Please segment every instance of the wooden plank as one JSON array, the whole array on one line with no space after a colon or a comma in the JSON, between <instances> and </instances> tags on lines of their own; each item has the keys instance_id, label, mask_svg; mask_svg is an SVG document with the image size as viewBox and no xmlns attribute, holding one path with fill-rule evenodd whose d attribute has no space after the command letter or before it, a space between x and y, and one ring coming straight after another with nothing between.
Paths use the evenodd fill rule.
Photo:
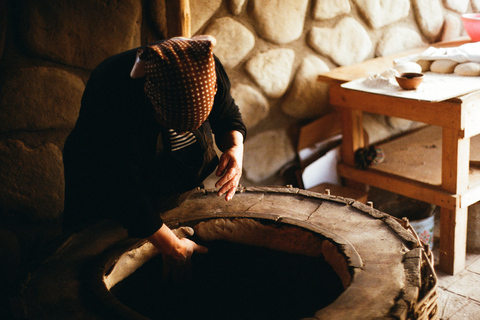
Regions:
<instances>
[{"instance_id":1,"label":"wooden plank","mask_svg":"<svg viewBox=\"0 0 480 320\"><path fill-rule=\"evenodd\" d=\"M468 207L462 208L458 207L452 210L448 208L442 208L440 218L440 230L441 234L440 249L440 266L442 270L451 274L455 274L463 269L465 265L466 247L467 223ZM469 175L470 138L463 139L458 135L458 131L450 129L443 128L442 151L442 189L455 194L463 194L468 190Z\"/></svg>"},{"instance_id":2,"label":"wooden plank","mask_svg":"<svg viewBox=\"0 0 480 320\"><path fill-rule=\"evenodd\" d=\"M441 127L435 126L427 126L383 143L377 144L383 151L385 155L385 160L381 163L375 166L373 169L408 178L436 186L441 186L442 180L442 143L443 131ZM480 165L474 165L480 162L480 135L470 138L470 166L462 164L464 172L469 171L468 180L468 188L471 189L480 185ZM463 192L459 195L464 195L467 193ZM465 201L469 201L466 197Z\"/></svg>"},{"instance_id":3,"label":"wooden plank","mask_svg":"<svg viewBox=\"0 0 480 320\"><path fill-rule=\"evenodd\" d=\"M354 154L356 150L365 146L365 141L363 131L363 115L362 111L356 110L349 108L338 108L341 114L342 130L342 134L341 157L345 163L351 166L355 166L355 159ZM366 185L361 182L346 178L344 181L345 186L364 191L366 190Z\"/></svg>"},{"instance_id":4,"label":"wooden plank","mask_svg":"<svg viewBox=\"0 0 480 320\"><path fill-rule=\"evenodd\" d=\"M393 60L411 54L420 53L428 47L421 47L386 57L379 57L362 62L362 63L349 66L344 66L335 68L328 72L320 74L317 79L319 82L334 83L342 83L370 76L377 73L381 73L394 66Z\"/></svg>"},{"instance_id":5,"label":"wooden plank","mask_svg":"<svg viewBox=\"0 0 480 320\"><path fill-rule=\"evenodd\" d=\"M363 132L363 115L361 111L356 110L348 108L337 108L340 112L342 121L342 134L343 134L341 150L341 155L344 163L353 166L355 165L354 154L355 150L364 147L365 144Z\"/></svg>"},{"instance_id":6,"label":"wooden plank","mask_svg":"<svg viewBox=\"0 0 480 320\"><path fill-rule=\"evenodd\" d=\"M440 227L441 237L439 247L439 266L441 270L449 274L455 274L463 270L465 266L466 250L466 231L468 208L464 208L453 210L442 207L440 214Z\"/></svg>"},{"instance_id":7,"label":"wooden plank","mask_svg":"<svg viewBox=\"0 0 480 320\"><path fill-rule=\"evenodd\" d=\"M450 101L465 105L469 104L470 103L478 104L478 100L480 99L480 91L476 91L467 94L456 97L449 99Z\"/></svg>"},{"instance_id":8,"label":"wooden plank","mask_svg":"<svg viewBox=\"0 0 480 320\"><path fill-rule=\"evenodd\" d=\"M319 75L317 79L318 81L326 83L343 83L370 76L377 73L381 73L388 69L393 67L393 61L398 58L422 52L427 48L427 46L413 49L384 57L379 57L365 61L359 64L348 66L339 67ZM440 47L455 47L472 41L467 36L456 40L432 44L429 46Z\"/></svg>"},{"instance_id":9,"label":"wooden plank","mask_svg":"<svg viewBox=\"0 0 480 320\"><path fill-rule=\"evenodd\" d=\"M469 174L470 138L463 139L458 135L458 131L446 128L443 128L442 133L443 138L442 141L442 189L455 194L462 194L466 192L468 188Z\"/></svg>"},{"instance_id":10,"label":"wooden plank","mask_svg":"<svg viewBox=\"0 0 480 320\"><path fill-rule=\"evenodd\" d=\"M383 162L375 166L374 169L384 172L397 175L432 185L440 187L442 180L441 176L442 158L442 128L437 126L426 126L422 128L395 138L384 143L377 144L378 147L382 149L385 157Z\"/></svg>"},{"instance_id":11,"label":"wooden plank","mask_svg":"<svg viewBox=\"0 0 480 320\"><path fill-rule=\"evenodd\" d=\"M460 98L463 99L462 104L462 126L465 130L465 138L469 138L474 136L480 134L480 126L478 123L478 119L480 119L480 92L474 92L476 93Z\"/></svg>"},{"instance_id":12,"label":"wooden plank","mask_svg":"<svg viewBox=\"0 0 480 320\"><path fill-rule=\"evenodd\" d=\"M437 47L456 47L461 45L464 44L472 42L472 41L469 36L464 36L453 40L449 40L440 42L433 44L432 45L432 46Z\"/></svg>"},{"instance_id":13,"label":"wooden plank","mask_svg":"<svg viewBox=\"0 0 480 320\"><path fill-rule=\"evenodd\" d=\"M297 151L304 149L324 140L342 133L342 130L340 118L340 114L337 112L332 112L304 126L300 130L299 137L297 147Z\"/></svg>"},{"instance_id":14,"label":"wooden plank","mask_svg":"<svg viewBox=\"0 0 480 320\"><path fill-rule=\"evenodd\" d=\"M451 101L433 102L413 100L409 104L409 99L403 99L396 97L377 94L341 88L340 86L331 86L330 91L330 102L333 106L352 108L366 112L380 114L407 119L444 127L457 129L461 128L461 121L460 104Z\"/></svg>"},{"instance_id":15,"label":"wooden plank","mask_svg":"<svg viewBox=\"0 0 480 320\"><path fill-rule=\"evenodd\" d=\"M362 191L357 189L350 188L345 186L341 186L335 185L328 183L323 183L308 189L310 191L316 192L322 194L326 194L328 189L329 194L336 196L353 199L362 203L366 204L368 195L367 192Z\"/></svg>"},{"instance_id":16,"label":"wooden plank","mask_svg":"<svg viewBox=\"0 0 480 320\"><path fill-rule=\"evenodd\" d=\"M420 182L396 175L387 173L372 169L363 170L359 170L347 165L340 163L338 169L341 176L353 180L361 182L365 184L403 195L404 196L430 203L453 210L459 206L458 196L441 190L440 187Z\"/></svg>"},{"instance_id":17,"label":"wooden plank","mask_svg":"<svg viewBox=\"0 0 480 320\"><path fill-rule=\"evenodd\" d=\"M464 208L469 206L479 201L480 197L480 186L475 186L477 187L471 188L465 193L459 196L459 206L460 208Z\"/></svg>"}]
</instances>

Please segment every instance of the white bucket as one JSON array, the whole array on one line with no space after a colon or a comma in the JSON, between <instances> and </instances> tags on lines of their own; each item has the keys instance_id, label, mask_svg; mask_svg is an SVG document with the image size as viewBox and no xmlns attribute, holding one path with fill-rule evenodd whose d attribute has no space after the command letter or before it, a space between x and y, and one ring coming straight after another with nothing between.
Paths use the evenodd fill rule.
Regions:
<instances>
[{"instance_id":1,"label":"white bucket","mask_svg":"<svg viewBox=\"0 0 480 320\"><path fill-rule=\"evenodd\" d=\"M424 219L411 221L410 220L410 224L413 228L421 240L425 243L429 245L430 249L433 249L433 245L434 241L433 242L434 234L435 217L436 216L432 215Z\"/></svg>"}]
</instances>

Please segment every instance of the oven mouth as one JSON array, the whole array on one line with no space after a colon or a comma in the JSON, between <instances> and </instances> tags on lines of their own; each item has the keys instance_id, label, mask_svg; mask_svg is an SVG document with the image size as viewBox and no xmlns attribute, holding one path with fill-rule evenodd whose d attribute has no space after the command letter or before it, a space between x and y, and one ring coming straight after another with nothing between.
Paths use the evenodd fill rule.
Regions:
<instances>
[{"instance_id":1,"label":"oven mouth","mask_svg":"<svg viewBox=\"0 0 480 320\"><path fill-rule=\"evenodd\" d=\"M127 240L106 254L100 268L102 285L96 287L102 292L98 295L110 309L128 319L256 319L300 319L314 316L315 312L327 306L343 293L353 280L353 268L361 267L362 263L358 254L350 243L339 236L310 223L293 219L283 219L279 222L277 217L241 217L215 214L215 217L183 222L179 227L189 226L195 230L192 240L210 249L206 254L194 254L181 280L162 276L164 266L162 257L150 242Z\"/></svg>"}]
</instances>

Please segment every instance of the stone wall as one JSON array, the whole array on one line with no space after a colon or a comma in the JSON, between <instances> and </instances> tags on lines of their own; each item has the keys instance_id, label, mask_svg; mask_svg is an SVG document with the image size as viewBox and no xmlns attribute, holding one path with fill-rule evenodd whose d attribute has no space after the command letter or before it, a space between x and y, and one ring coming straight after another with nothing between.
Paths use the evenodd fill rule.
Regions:
<instances>
[{"instance_id":1,"label":"stone wall","mask_svg":"<svg viewBox=\"0 0 480 320\"><path fill-rule=\"evenodd\" d=\"M295 128L330 111L326 86L315 81L317 75L337 66L348 65L436 41L452 39L464 33L460 17L462 13L480 10L480 0L191 0L193 34L210 33L219 40L215 52L224 63L233 85L232 93L243 113L249 132L245 147L244 184L265 184L278 181L279 171L295 158ZM95 0L73 1L39 0L8 0L0 2L0 237L2 245L0 255L0 288L7 288L18 275L22 261L27 261L37 249L58 234L63 204L63 171L61 155L64 140L76 122L82 93L91 70L104 59L116 53L168 36L165 0L129 0L115 1ZM370 130L387 135L409 126L400 120L368 117Z\"/></svg>"}]
</instances>

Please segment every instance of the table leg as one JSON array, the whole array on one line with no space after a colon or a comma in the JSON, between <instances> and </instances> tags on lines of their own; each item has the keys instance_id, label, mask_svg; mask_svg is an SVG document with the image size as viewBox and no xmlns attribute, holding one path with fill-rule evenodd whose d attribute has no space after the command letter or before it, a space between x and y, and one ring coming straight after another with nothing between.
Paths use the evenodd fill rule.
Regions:
<instances>
[{"instance_id":1,"label":"table leg","mask_svg":"<svg viewBox=\"0 0 480 320\"><path fill-rule=\"evenodd\" d=\"M458 203L457 207L454 211L441 207L440 226L440 267L445 273L454 274L464 269L465 265L466 249L467 218L468 214L468 207L460 208ZM442 153L442 189L454 194L462 194L466 192L468 188L469 174L470 138L463 138L462 133L457 130L443 128Z\"/></svg>"},{"instance_id":2,"label":"table leg","mask_svg":"<svg viewBox=\"0 0 480 320\"><path fill-rule=\"evenodd\" d=\"M440 228L441 232L440 236L439 255L439 266L442 271L453 275L463 270L465 266L466 252L466 233L468 208L452 210L441 208L440 217Z\"/></svg>"},{"instance_id":3,"label":"table leg","mask_svg":"<svg viewBox=\"0 0 480 320\"><path fill-rule=\"evenodd\" d=\"M354 155L356 150L365 146L363 130L363 111L348 108L338 107L338 109L341 115L342 129L342 139L341 152L342 162L352 167L355 167L355 160ZM360 190L365 191L365 184L345 178L344 184L349 187Z\"/></svg>"},{"instance_id":4,"label":"table leg","mask_svg":"<svg viewBox=\"0 0 480 320\"><path fill-rule=\"evenodd\" d=\"M357 149L364 147L363 126L363 115L362 111L348 108L342 108L338 107L341 115L342 129L342 133L343 137L341 150L342 162L350 166L354 167L355 165L354 154Z\"/></svg>"}]
</instances>

